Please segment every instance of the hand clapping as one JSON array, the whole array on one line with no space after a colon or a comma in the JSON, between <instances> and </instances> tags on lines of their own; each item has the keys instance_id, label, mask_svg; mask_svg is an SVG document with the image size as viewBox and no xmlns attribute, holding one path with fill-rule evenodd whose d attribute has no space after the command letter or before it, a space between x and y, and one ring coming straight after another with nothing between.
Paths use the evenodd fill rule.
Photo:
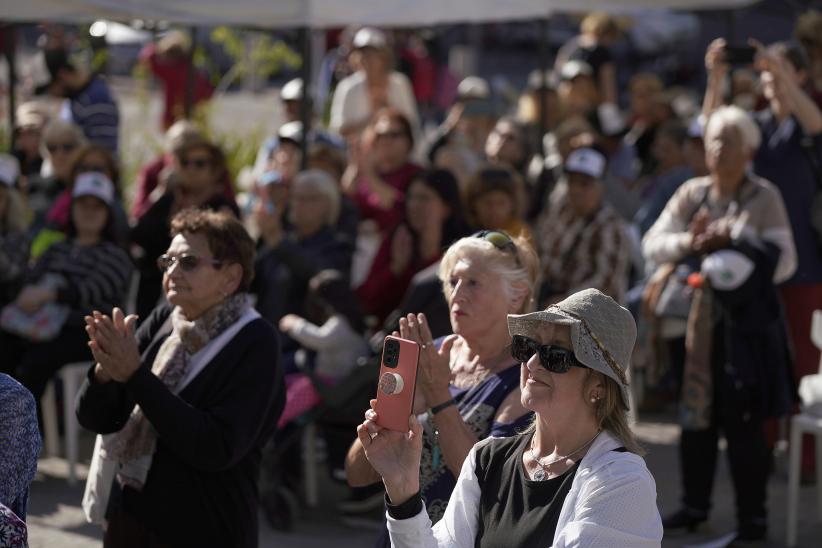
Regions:
<instances>
[{"instance_id":1,"label":"hand clapping","mask_svg":"<svg viewBox=\"0 0 822 548\"><path fill-rule=\"evenodd\" d=\"M125 316L121 309L115 307L111 318L95 310L92 316L85 316L86 330L90 337L89 346L98 365L102 370L104 379L108 377L119 382L125 382L136 372L140 365L140 358L138 346L134 334L137 316L133 315Z\"/></svg>"}]
</instances>

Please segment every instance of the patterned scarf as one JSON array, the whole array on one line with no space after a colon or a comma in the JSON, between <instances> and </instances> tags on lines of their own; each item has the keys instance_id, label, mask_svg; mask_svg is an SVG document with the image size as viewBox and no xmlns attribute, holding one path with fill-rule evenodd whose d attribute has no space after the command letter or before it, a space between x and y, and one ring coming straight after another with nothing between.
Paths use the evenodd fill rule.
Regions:
<instances>
[{"instance_id":1,"label":"patterned scarf","mask_svg":"<svg viewBox=\"0 0 822 548\"><path fill-rule=\"evenodd\" d=\"M695 290L687 323L686 340L686 353L680 409L680 421L682 428L689 430L704 430L710 427L713 395L713 381L711 364L713 320L712 308L713 294L706 282L702 288Z\"/></svg>"},{"instance_id":2,"label":"patterned scarf","mask_svg":"<svg viewBox=\"0 0 822 548\"><path fill-rule=\"evenodd\" d=\"M181 309L176 306L171 315L173 331L160 347L151 368L151 372L160 379L173 394L180 390L179 383L186 375L189 369L191 357L238 320L250 307L246 294L242 293L230 297L207 311L194 321L186 319ZM140 406L136 405L123 428L104 442L101 453L102 458L113 460L122 464L116 478L123 485L142 490L151 465L157 442L157 432L145 416Z\"/></svg>"}]
</instances>

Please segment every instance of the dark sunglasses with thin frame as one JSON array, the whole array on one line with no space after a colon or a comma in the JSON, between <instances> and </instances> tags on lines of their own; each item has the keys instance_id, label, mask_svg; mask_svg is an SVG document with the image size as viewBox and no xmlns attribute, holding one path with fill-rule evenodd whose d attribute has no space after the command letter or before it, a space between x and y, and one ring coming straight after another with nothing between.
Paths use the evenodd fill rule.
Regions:
<instances>
[{"instance_id":1,"label":"dark sunglasses with thin frame","mask_svg":"<svg viewBox=\"0 0 822 548\"><path fill-rule=\"evenodd\" d=\"M519 257L517 247L512 238L507 233L496 230L483 230L473 234L472 237L479 238L487 241L496 247L497 249L511 253L515 259L518 267L522 267Z\"/></svg>"},{"instance_id":2,"label":"dark sunglasses with thin frame","mask_svg":"<svg viewBox=\"0 0 822 548\"><path fill-rule=\"evenodd\" d=\"M572 350L552 345L542 345L537 341L521 335L514 335L512 339L511 350L511 354L513 358L521 363L527 363L535 353L539 355L541 365L547 370L553 373L565 373L569 371L572 366L584 368L588 367L577 360Z\"/></svg>"}]
</instances>

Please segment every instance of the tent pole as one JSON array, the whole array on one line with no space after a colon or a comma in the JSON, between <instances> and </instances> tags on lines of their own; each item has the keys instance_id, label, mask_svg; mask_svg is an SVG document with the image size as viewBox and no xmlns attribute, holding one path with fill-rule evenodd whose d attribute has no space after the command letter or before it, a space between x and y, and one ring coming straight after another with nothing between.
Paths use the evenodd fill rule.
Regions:
<instances>
[{"instance_id":1,"label":"tent pole","mask_svg":"<svg viewBox=\"0 0 822 548\"><path fill-rule=\"evenodd\" d=\"M16 110L16 99L15 95L16 81L15 51L16 43L16 25L10 24L3 29L6 40L5 51L9 75L8 86L8 96L10 135L10 150L14 149L15 142Z\"/></svg>"},{"instance_id":2,"label":"tent pole","mask_svg":"<svg viewBox=\"0 0 822 548\"><path fill-rule=\"evenodd\" d=\"M538 93L539 100L538 117L538 127L539 131L537 136L534 150L541 155L543 154L542 143L544 136L548 130L546 123L547 99L547 86L546 75L548 70L549 42L550 17L540 20L538 50L538 68L540 76L540 83Z\"/></svg>"},{"instance_id":3,"label":"tent pole","mask_svg":"<svg viewBox=\"0 0 822 548\"><path fill-rule=\"evenodd\" d=\"M301 152L301 170L307 169L308 163L308 141L311 128L313 108L311 90L313 86L311 81L312 67L312 50L311 29L308 27L301 27L298 34L302 53L301 76L303 82L300 115L302 123L302 140L300 144Z\"/></svg>"},{"instance_id":4,"label":"tent pole","mask_svg":"<svg viewBox=\"0 0 822 548\"><path fill-rule=\"evenodd\" d=\"M194 92L195 81L194 60L194 55L197 43L197 27L193 25L190 29L190 45L188 53L188 62L186 68L186 83L184 103L184 113L185 119L190 120L193 114Z\"/></svg>"}]
</instances>

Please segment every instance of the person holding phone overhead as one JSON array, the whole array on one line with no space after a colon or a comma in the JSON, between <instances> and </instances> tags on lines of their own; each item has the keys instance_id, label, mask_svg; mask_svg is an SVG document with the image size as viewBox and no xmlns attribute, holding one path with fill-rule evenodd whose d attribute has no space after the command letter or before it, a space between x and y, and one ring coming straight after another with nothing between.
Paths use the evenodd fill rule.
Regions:
<instances>
[{"instance_id":1,"label":"person holding phone overhead","mask_svg":"<svg viewBox=\"0 0 822 548\"><path fill-rule=\"evenodd\" d=\"M411 314L400 320L400 337L419 343L420 351L416 398L414 409L422 425L422 461L417 477L430 519L435 522L442 518L463 462L474 444L489 436L510 436L527 426L531 414L520 402L518 364L510 357L509 346L511 341L506 324L506 314L527 312L533 309L533 295L538 270L536 253L523 238L511 239L505 232L483 231L457 241L446 251L438 272L449 309L453 333L440 343L433 341L425 316ZM349 484L357 488L379 482L382 476L367 462L362 441L356 440L349 451L346 466ZM386 528L378 545L388 546L390 542Z\"/></svg>"},{"instance_id":2,"label":"person holding phone overhead","mask_svg":"<svg viewBox=\"0 0 822 548\"><path fill-rule=\"evenodd\" d=\"M372 410L366 412L366 421L358 427L358 438L367 457L386 485L389 536L394 547L579 546L660 547L663 528L656 505L656 485L641 456L642 451L627 424L628 397L627 370L636 337L636 326L630 313L597 289L585 289L538 313L508 315L507 327L512 337L511 354L520 365L521 404L536 414L530 429L510 438L488 438L473 445L464 461L444 516L432 529L420 493L419 471L423 446L423 426L410 416L408 432L395 432L378 427L379 416Z\"/></svg>"}]
</instances>

